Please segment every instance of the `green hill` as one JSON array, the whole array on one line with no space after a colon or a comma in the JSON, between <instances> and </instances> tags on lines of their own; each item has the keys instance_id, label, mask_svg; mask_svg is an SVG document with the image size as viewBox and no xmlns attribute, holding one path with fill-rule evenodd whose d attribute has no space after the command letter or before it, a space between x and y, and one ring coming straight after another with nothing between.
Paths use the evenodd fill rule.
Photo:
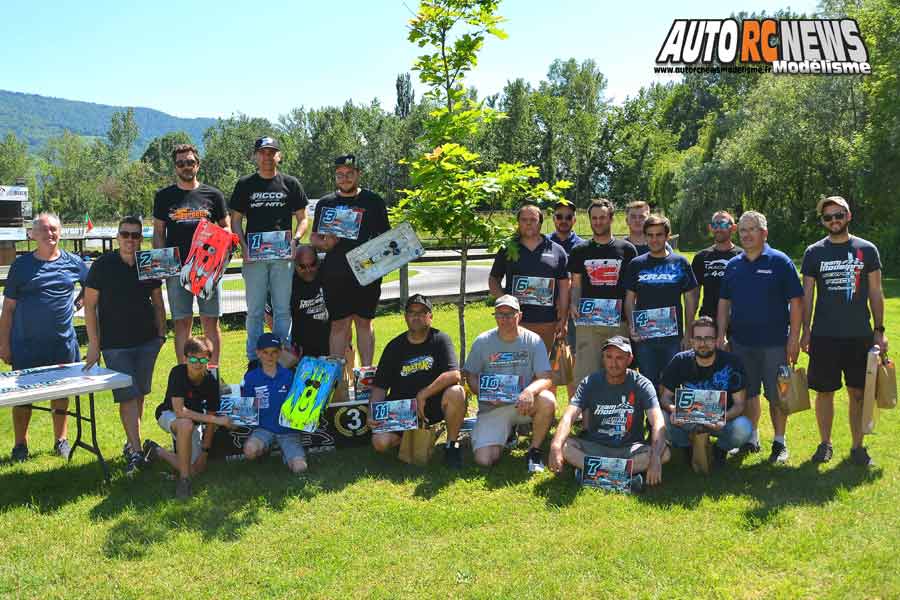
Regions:
<instances>
[{"instance_id":1,"label":"green hill","mask_svg":"<svg viewBox=\"0 0 900 600\"><path fill-rule=\"evenodd\" d=\"M128 108L54 98L31 94L0 90L0 136L4 136L11 130L19 139L27 141L32 152L41 149L50 137L61 135L65 129L77 135L93 137L105 137L113 113ZM217 120L209 118L178 118L153 109L135 107L134 112L139 131L139 136L132 153L135 158L141 155L150 141L159 136L173 131L183 131L189 134L195 143L202 145L203 132Z\"/></svg>"}]
</instances>

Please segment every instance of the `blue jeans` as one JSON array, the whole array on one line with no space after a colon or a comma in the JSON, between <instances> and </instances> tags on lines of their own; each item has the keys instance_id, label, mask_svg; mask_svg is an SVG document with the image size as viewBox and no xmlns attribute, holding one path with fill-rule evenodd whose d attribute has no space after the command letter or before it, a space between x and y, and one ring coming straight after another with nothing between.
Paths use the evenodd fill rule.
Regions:
<instances>
[{"instance_id":1,"label":"blue jeans","mask_svg":"<svg viewBox=\"0 0 900 600\"><path fill-rule=\"evenodd\" d=\"M676 354L681 351L681 339L677 337L667 337L638 342L635 346L635 352L641 374L648 378L658 390L662 372Z\"/></svg>"},{"instance_id":2,"label":"blue jeans","mask_svg":"<svg viewBox=\"0 0 900 600\"><path fill-rule=\"evenodd\" d=\"M749 441L752 433L752 422L746 417L740 416L734 419L727 421L725 427L717 432L710 432L710 436L717 437L716 446L725 451L740 447L745 443ZM682 427L672 424L668 412L664 411L668 439L674 447L690 447L689 434L695 427Z\"/></svg>"},{"instance_id":3,"label":"blue jeans","mask_svg":"<svg viewBox=\"0 0 900 600\"><path fill-rule=\"evenodd\" d=\"M256 344L259 337L263 332L266 300L270 299L273 312L273 332L286 344L290 331L291 324L290 303L293 274L292 260L269 260L256 262L244 262L242 270L245 286L247 309L246 325L247 333L246 353L249 360L256 360Z\"/></svg>"}]
</instances>

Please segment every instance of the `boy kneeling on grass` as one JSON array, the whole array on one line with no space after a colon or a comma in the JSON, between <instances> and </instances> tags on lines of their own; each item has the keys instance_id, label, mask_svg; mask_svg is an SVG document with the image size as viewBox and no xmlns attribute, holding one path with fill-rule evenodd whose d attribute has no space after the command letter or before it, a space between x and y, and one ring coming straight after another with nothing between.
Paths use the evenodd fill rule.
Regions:
<instances>
[{"instance_id":1,"label":"boy kneeling on grass","mask_svg":"<svg viewBox=\"0 0 900 600\"><path fill-rule=\"evenodd\" d=\"M207 337L191 337L185 342L184 353L187 363L174 366L170 372L164 401L156 408L157 422L164 431L175 437L175 452L168 451L151 440L144 442L145 459L151 461L157 457L171 465L178 473L179 477L176 487L176 498L186 499L192 496L191 477L205 471L216 425L233 429L232 420L226 416L215 416L219 408L220 394L219 384L207 368L212 352L212 343Z\"/></svg>"},{"instance_id":2,"label":"boy kneeling on grass","mask_svg":"<svg viewBox=\"0 0 900 600\"><path fill-rule=\"evenodd\" d=\"M245 397L256 397L259 401L259 426L253 429L243 446L244 455L251 460L261 457L277 443L281 451L283 461L293 473L301 473L307 470L305 451L300 438L300 432L283 426L279 424L279 412L292 386L293 372L279 364L279 358L282 352L282 344L280 339L272 333L264 333L257 340L256 353L260 366L247 372L241 385L241 394Z\"/></svg>"}]
</instances>

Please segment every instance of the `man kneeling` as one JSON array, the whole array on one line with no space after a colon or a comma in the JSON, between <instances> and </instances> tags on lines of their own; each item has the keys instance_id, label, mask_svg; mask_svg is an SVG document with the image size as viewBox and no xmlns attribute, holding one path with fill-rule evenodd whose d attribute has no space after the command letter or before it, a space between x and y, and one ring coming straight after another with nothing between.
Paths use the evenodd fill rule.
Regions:
<instances>
[{"instance_id":1,"label":"man kneeling","mask_svg":"<svg viewBox=\"0 0 900 600\"><path fill-rule=\"evenodd\" d=\"M479 411L472 437L475 460L481 466L491 466L499 460L505 443L515 425L532 423L532 443L527 455L528 473L544 471L541 447L555 415L556 400L551 390L551 368L546 347L538 334L519 326L522 315L518 299L511 295L504 295L496 300L494 315L497 327L481 334L476 339L467 358L464 370L469 386L478 396Z\"/></svg>"},{"instance_id":2,"label":"man kneeling","mask_svg":"<svg viewBox=\"0 0 900 600\"><path fill-rule=\"evenodd\" d=\"M380 358L370 398L370 416L372 412L371 404L385 399L396 400L415 398L419 422L430 425L445 420L447 427L447 442L445 448L445 463L452 468L460 468L463 464L457 439L466 413L466 395L462 387L456 354L450 337L432 326L432 302L422 294L413 294L406 303L405 315L408 331L396 337L387 344ZM401 441L400 433L373 433L372 444L376 451L385 452L399 445Z\"/></svg>"},{"instance_id":3,"label":"man kneeling","mask_svg":"<svg viewBox=\"0 0 900 600\"><path fill-rule=\"evenodd\" d=\"M566 461L577 469L583 469L585 456L633 459L633 474L646 472L647 485L656 485L662 482L661 465L669 461L670 453L667 446L664 420L653 385L648 378L627 367L632 363L633 355L630 340L621 336L616 336L607 340L602 349L603 371L596 372L582 380L561 419L550 447L550 469L558 474ZM573 423L579 415L583 415L583 431L580 437L569 437ZM651 424L651 444L645 444L644 417L645 412Z\"/></svg>"},{"instance_id":4,"label":"man kneeling","mask_svg":"<svg viewBox=\"0 0 900 600\"><path fill-rule=\"evenodd\" d=\"M259 459L276 444L280 448L283 461L293 473L303 473L307 468L305 451L301 441L299 431L279 425L279 412L291 388L293 376L292 372L278 363L282 349L281 339L271 333L264 333L257 339L256 354L260 366L246 373L241 386L241 394L245 397L256 397L259 401L259 426L253 429L243 446L244 455L251 460Z\"/></svg>"}]
</instances>

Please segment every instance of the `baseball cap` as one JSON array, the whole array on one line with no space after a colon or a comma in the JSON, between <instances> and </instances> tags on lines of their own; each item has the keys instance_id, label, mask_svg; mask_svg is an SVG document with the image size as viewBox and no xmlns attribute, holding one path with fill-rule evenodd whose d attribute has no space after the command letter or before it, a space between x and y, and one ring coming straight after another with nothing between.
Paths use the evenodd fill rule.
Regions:
<instances>
[{"instance_id":1,"label":"baseball cap","mask_svg":"<svg viewBox=\"0 0 900 600\"><path fill-rule=\"evenodd\" d=\"M848 203L843 197L839 196L822 197L817 204L816 210L818 215L822 215L824 207L828 204L836 204L842 207L847 211L850 212L850 208Z\"/></svg>"},{"instance_id":2,"label":"baseball cap","mask_svg":"<svg viewBox=\"0 0 900 600\"><path fill-rule=\"evenodd\" d=\"M576 207L574 203L564 198L560 198L560 199L556 201L553 205L555 209L560 207L564 207L572 209L574 211L576 211Z\"/></svg>"},{"instance_id":3,"label":"baseball cap","mask_svg":"<svg viewBox=\"0 0 900 600\"><path fill-rule=\"evenodd\" d=\"M263 333L258 339L256 345L257 350L262 350L275 347L281 348L281 342L278 336L272 333Z\"/></svg>"},{"instance_id":4,"label":"baseball cap","mask_svg":"<svg viewBox=\"0 0 900 600\"><path fill-rule=\"evenodd\" d=\"M495 303L495 307L499 307L504 306L511 307L517 311L521 311L520 306L518 299L512 295L506 294L498 298Z\"/></svg>"},{"instance_id":5,"label":"baseball cap","mask_svg":"<svg viewBox=\"0 0 900 600\"><path fill-rule=\"evenodd\" d=\"M421 304L425 306L428 310L428 312L432 312L433 306L431 301L425 296L421 294L417 293L409 297L407 301L405 306L405 310L409 310L412 304Z\"/></svg>"},{"instance_id":6,"label":"baseball cap","mask_svg":"<svg viewBox=\"0 0 900 600\"><path fill-rule=\"evenodd\" d=\"M280 151L280 147L278 143L274 138L270 137L261 137L255 141L254 147L254 151L258 151L264 148L272 148L276 150L276 151Z\"/></svg>"},{"instance_id":7,"label":"baseball cap","mask_svg":"<svg viewBox=\"0 0 900 600\"><path fill-rule=\"evenodd\" d=\"M630 354L633 354L631 345L630 340L622 336L615 336L608 339L604 344L601 350L605 350L606 348L611 346L619 349Z\"/></svg>"},{"instance_id":8,"label":"baseball cap","mask_svg":"<svg viewBox=\"0 0 900 600\"><path fill-rule=\"evenodd\" d=\"M334 164L337 168L337 166L349 166L354 168L358 168L357 160L354 154L347 154L345 155L339 156L334 159Z\"/></svg>"}]
</instances>

